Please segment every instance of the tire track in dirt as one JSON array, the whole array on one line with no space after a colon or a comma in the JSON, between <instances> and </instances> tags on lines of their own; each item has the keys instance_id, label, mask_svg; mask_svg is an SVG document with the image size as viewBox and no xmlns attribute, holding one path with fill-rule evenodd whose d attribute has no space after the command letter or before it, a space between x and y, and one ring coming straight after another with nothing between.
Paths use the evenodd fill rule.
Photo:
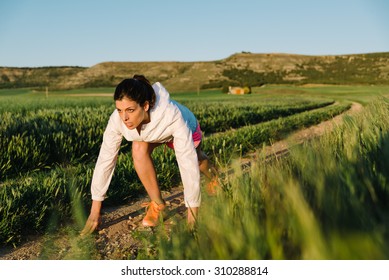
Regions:
<instances>
[{"instance_id":1,"label":"tire track in dirt","mask_svg":"<svg viewBox=\"0 0 389 280\"><path fill-rule=\"evenodd\" d=\"M95 248L93 254L86 257L97 259L121 259L136 258L141 240L135 237L136 233L140 233L146 236L153 233L154 229L141 226L141 221L144 215L145 211L140 205L148 200L146 197L132 202L128 205L115 207L103 207L102 218L102 223L97 233L93 237L93 241ZM313 138L318 137L331 130L341 123L344 115L351 115L359 112L364 108L361 104L354 102L348 111L322 123L298 131L292 134L284 140L278 141L269 146L264 147L265 159L269 160L287 155L290 145L298 145ZM0 250L0 260L33 259L41 259L47 242L47 237L43 237L27 242L14 250L6 249ZM168 232L177 219L183 219L186 215L186 209L183 199L183 190L182 186L178 186L162 193L167 203L168 212L167 217L164 221L164 229ZM46 252L44 258L51 259L76 259L80 257L72 246L77 246L83 238L79 236L60 236L54 238L54 242L59 248L50 253ZM256 154L254 153L242 159L241 164L243 169L247 169L251 167L251 162L256 160ZM73 243L70 239L77 240Z\"/></svg>"},{"instance_id":2,"label":"tire track in dirt","mask_svg":"<svg viewBox=\"0 0 389 280\"><path fill-rule=\"evenodd\" d=\"M297 131L291 134L284 139L273 143L271 145L265 146L263 151L265 159L268 160L272 158L278 158L287 155L289 152L289 148L296 145L299 145L312 139L321 136L325 133L333 130L337 126L341 124L345 115L352 115L359 112L364 108L361 104L356 102L352 102L350 109L343 113L336 116L331 119L309 127ZM242 165L250 165L251 161L255 160L257 153L253 153L246 156L242 160Z\"/></svg>"}]
</instances>

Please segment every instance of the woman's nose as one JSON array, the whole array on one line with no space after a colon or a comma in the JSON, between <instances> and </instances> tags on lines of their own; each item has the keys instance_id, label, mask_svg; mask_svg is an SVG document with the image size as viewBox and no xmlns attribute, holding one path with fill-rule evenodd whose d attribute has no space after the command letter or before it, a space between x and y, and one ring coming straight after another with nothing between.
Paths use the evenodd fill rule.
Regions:
<instances>
[{"instance_id":1,"label":"woman's nose","mask_svg":"<svg viewBox=\"0 0 389 280\"><path fill-rule=\"evenodd\" d=\"M123 115L123 120L126 121L129 119L129 116L127 112L124 112Z\"/></svg>"}]
</instances>

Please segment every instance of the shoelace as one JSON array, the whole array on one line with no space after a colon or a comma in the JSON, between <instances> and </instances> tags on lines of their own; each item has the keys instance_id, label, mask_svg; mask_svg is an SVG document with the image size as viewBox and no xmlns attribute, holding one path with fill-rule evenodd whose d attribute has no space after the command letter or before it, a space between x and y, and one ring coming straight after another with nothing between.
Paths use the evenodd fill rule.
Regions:
<instances>
[{"instance_id":1,"label":"shoelace","mask_svg":"<svg viewBox=\"0 0 389 280\"><path fill-rule=\"evenodd\" d=\"M147 209L151 206L152 203L150 202L145 202L141 204L141 207L143 207ZM159 205L155 203L157 206L158 208ZM153 209L155 208L157 207L153 207ZM166 207L166 204L165 205Z\"/></svg>"},{"instance_id":2,"label":"shoelace","mask_svg":"<svg viewBox=\"0 0 389 280\"><path fill-rule=\"evenodd\" d=\"M148 208L150 206L151 202L145 202L141 204L141 208L142 207Z\"/></svg>"}]
</instances>

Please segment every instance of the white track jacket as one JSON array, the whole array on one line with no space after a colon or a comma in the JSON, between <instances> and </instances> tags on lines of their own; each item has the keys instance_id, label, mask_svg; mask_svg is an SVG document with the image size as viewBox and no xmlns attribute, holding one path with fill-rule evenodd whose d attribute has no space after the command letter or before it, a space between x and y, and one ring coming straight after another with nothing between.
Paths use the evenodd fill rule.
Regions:
<instances>
[{"instance_id":1,"label":"white track jacket","mask_svg":"<svg viewBox=\"0 0 389 280\"><path fill-rule=\"evenodd\" d=\"M176 102L170 100L169 92L159 83L154 83L153 88L156 94L156 101L154 106L150 111L150 122L142 126L140 136L136 129L131 130L126 127L116 109L111 115L104 133L103 141L94 171L91 186L92 200L103 201L105 197L110 184L116 163L118 154L123 137L129 141L140 141L154 143L164 143L173 140L175 153L179 168L184 189L184 196L186 207L199 207L201 202L200 187L200 175L197 155L192 138L192 132L191 128L196 127L197 121L195 118L186 118L182 115L189 112L181 112Z\"/></svg>"}]
</instances>

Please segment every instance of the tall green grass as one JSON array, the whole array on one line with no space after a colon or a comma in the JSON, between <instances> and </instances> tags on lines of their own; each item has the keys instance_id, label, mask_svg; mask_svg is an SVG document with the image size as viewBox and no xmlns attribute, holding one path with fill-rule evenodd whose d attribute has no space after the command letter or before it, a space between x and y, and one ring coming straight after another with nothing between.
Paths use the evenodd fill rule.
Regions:
<instances>
[{"instance_id":1,"label":"tall green grass","mask_svg":"<svg viewBox=\"0 0 389 280\"><path fill-rule=\"evenodd\" d=\"M192 233L186 229L184 220L174 228L170 234L158 234L151 239L140 252L139 258L178 259L389 259L389 100L381 99L372 103L359 115L345 118L344 125L338 127L332 132L310 143L292 149L289 156L280 160L267 161L264 156L254 164L248 173L242 173L240 166L236 166L234 175L228 177L221 193L215 198L204 196L196 230Z\"/></svg>"}]
</instances>

